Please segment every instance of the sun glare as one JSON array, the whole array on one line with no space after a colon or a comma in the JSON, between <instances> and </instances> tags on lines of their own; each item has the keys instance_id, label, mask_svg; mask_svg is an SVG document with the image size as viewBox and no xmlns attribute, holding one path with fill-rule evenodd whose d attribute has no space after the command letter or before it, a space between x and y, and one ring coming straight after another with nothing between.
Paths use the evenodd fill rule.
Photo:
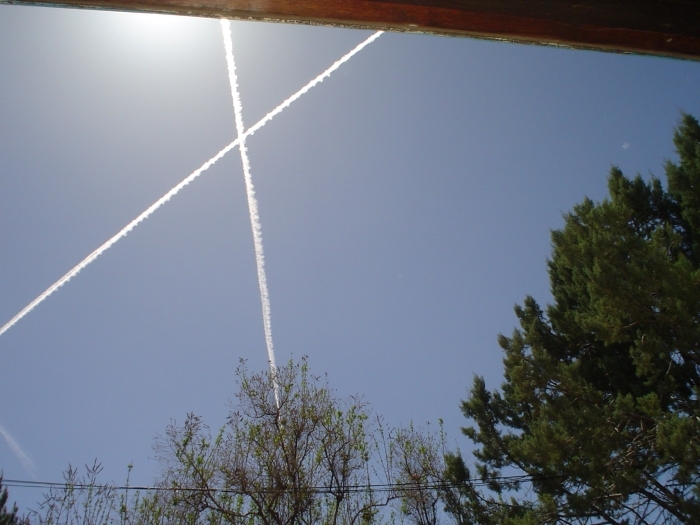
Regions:
<instances>
[{"instance_id":1,"label":"sun glare","mask_svg":"<svg viewBox=\"0 0 700 525\"><path fill-rule=\"evenodd\" d=\"M202 42L202 36L211 31L211 27L206 24L202 18L173 15L122 12L112 14L105 27L106 32L103 36L109 41L118 46L124 55L156 56L165 61L180 60L187 56L199 53Z\"/></svg>"},{"instance_id":2,"label":"sun glare","mask_svg":"<svg viewBox=\"0 0 700 525\"><path fill-rule=\"evenodd\" d=\"M135 31L142 31L165 35L177 31L178 27L182 27L188 18L181 16L144 13L130 13L129 20Z\"/></svg>"},{"instance_id":3,"label":"sun glare","mask_svg":"<svg viewBox=\"0 0 700 525\"><path fill-rule=\"evenodd\" d=\"M120 31L131 40L135 43L139 43L153 45L171 45L184 37L191 29L192 19L184 16L138 13L125 13L118 22Z\"/></svg>"}]
</instances>

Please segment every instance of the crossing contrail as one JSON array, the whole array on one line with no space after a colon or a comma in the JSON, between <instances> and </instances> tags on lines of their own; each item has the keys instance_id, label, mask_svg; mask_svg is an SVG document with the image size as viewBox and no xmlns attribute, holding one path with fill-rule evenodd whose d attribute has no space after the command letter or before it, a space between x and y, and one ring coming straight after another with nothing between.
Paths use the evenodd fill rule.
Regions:
<instances>
[{"instance_id":1,"label":"crossing contrail","mask_svg":"<svg viewBox=\"0 0 700 525\"><path fill-rule=\"evenodd\" d=\"M245 182L254 246L261 302L264 331L270 367L273 377L276 371L276 363L272 337L270 303L266 277L262 233L257 201L250 171L250 164L247 151L242 113L242 105L238 88L232 45L230 22L222 18L221 23L234 111L236 128L239 142L239 147ZM279 406L279 397L275 383L275 394L277 403Z\"/></svg>"},{"instance_id":2,"label":"crossing contrail","mask_svg":"<svg viewBox=\"0 0 700 525\"><path fill-rule=\"evenodd\" d=\"M3 437L12 451L28 473L29 473L33 476L36 472L36 466L28 455L23 451L19 445L7 431L0 425L0 433Z\"/></svg>"},{"instance_id":3,"label":"crossing contrail","mask_svg":"<svg viewBox=\"0 0 700 525\"><path fill-rule=\"evenodd\" d=\"M0 328L0 336L71 279L119 240L124 237L140 223L147 218L182 189L219 160L238 144L241 137L234 140L154 203L111 238L94 251L58 280ZM379 37L383 31L379 31L372 35L291 96L284 101L244 133L242 139L252 135L304 94L328 77L344 63L361 50Z\"/></svg>"},{"instance_id":4,"label":"crossing contrail","mask_svg":"<svg viewBox=\"0 0 700 525\"><path fill-rule=\"evenodd\" d=\"M288 98L268 114L245 133L245 137L252 135L278 114L307 92L312 88L327 78L343 64L368 45L373 42L382 35L385 31L377 31L346 54L335 62L327 69L294 94Z\"/></svg>"}]
</instances>

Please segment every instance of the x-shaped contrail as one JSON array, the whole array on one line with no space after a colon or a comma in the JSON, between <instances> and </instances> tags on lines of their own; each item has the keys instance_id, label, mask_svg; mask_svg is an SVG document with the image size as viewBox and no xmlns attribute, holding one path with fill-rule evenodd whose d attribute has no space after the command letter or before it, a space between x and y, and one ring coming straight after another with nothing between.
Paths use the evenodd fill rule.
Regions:
<instances>
[{"instance_id":1,"label":"x-shaped contrail","mask_svg":"<svg viewBox=\"0 0 700 525\"><path fill-rule=\"evenodd\" d=\"M20 320L97 258L118 241L124 237L140 223L147 218L188 184L198 177L236 146L244 143L245 139L252 135L295 101L316 85L328 77L344 63L361 50L379 37L384 32L378 31L357 46L337 61L327 69L279 105L254 125L242 134L239 129L239 137L234 140L154 203L143 212L54 283L5 324L0 330L0 336L6 332ZM272 349L271 338L268 344L268 350Z\"/></svg>"}]
</instances>

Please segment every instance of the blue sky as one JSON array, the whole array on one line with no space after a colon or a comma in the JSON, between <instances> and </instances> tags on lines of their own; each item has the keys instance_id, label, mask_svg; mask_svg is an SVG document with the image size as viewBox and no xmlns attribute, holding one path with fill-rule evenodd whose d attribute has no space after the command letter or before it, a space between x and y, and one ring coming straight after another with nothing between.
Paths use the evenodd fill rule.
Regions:
<instances>
[{"instance_id":1,"label":"blue sky","mask_svg":"<svg viewBox=\"0 0 700 525\"><path fill-rule=\"evenodd\" d=\"M530 293L544 305L549 298L545 261L550 249L549 231L562 225L561 215L586 196L602 199L609 167L617 164L625 173L663 176L663 160L674 158L671 136L681 109L700 116L700 63L423 35L385 34L247 141L260 209L278 363L308 354L312 371L326 374L342 396L360 392L391 425L445 421L450 447L470 448L458 431L465 422L458 407L476 373L495 388L501 381L501 354L495 336L515 328L513 306ZM240 159L234 150L0 338L0 424L33 459L34 469L25 468L4 440L0 440L0 466L6 478L60 480L64 467L102 460L105 480L124 481L127 463L133 462L132 482L148 484L158 472L150 446L170 421L195 411L214 427L224 422L240 358L256 371L267 365L251 233ZM236 136L220 26L213 20L0 5L0 324L5 322L78 262ZM245 122L248 127L371 33L362 31L236 21L232 34ZM38 491L13 489L10 496L26 508L39 498Z\"/></svg>"}]
</instances>

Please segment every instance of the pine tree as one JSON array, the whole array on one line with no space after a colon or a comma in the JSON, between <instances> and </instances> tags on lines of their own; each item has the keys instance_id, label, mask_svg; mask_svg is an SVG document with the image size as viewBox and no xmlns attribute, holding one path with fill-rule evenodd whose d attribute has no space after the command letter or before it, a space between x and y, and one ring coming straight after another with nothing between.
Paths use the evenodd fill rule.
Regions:
<instances>
[{"instance_id":1,"label":"pine tree","mask_svg":"<svg viewBox=\"0 0 700 525\"><path fill-rule=\"evenodd\" d=\"M489 392L482 378L477 377L462 410L475 424L463 432L480 447L475 451L477 473L490 481L488 490L477 490L460 455L449 456L447 476L453 487L446 491L447 510L464 523L608 523L613 524L700 523L700 227L700 126L694 117L684 114L673 138L681 162L666 164L667 190L658 179L626 178L618 168L612 168L608 183L609 198L597 204L587 198L566 215L563 229L552 233L553 252L548 265L554 302L543 311L531 296L515 309L521 326L511 337L499 336L499 343L504 351L505 380L500 391ZM524 475L527 480L495 477L514 472Z\"/></svg>"},{"instance_id":2,"label":"pine tree","mask_svg":"<svg viewBox=\"0 0 700 525\"><path fill-rule=\"evenodd\" d=\"M9 513L6 507L8 497L8 492L6 488L3 488L2 483L3 478L0 474L0 525L26 525L25 521L20 519L17 515L18 510L15 504L12 509Z\"/></svg>"}]
</instances>

